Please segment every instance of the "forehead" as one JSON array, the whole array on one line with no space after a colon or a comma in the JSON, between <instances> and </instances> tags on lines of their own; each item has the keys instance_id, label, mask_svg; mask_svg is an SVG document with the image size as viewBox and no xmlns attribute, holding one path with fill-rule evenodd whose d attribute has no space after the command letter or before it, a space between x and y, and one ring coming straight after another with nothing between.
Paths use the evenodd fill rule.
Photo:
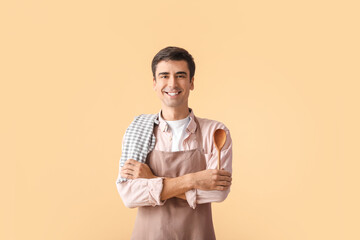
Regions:
<instances>
[{"instance_id":1,"label":"forehead","mask_svg":"<svg viewBox=\"0 0 360 240\"><path fill-rule=\"evenodd\" d=\"M157 65L156 69L156 73L161 72L174 72L183 71L189 73L189 71L187 63L185 60L167 60L169 61L161 60Z\"/></svg>"}]
</instances>

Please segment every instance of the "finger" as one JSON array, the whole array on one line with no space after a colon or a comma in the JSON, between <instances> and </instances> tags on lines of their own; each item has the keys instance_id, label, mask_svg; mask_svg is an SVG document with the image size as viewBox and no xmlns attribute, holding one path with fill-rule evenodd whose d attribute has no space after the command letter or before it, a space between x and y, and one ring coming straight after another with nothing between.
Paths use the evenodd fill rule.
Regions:
<instances>
[{"instance_id":1,"label":"finger","mask_svg":"<svg viewBox=\"0 0 360 240\"><path fill-rule=\"evenodd\" d=\"M216 190L220 190L221 191L226 190L230 187L228 186L218 186L214 189Z\"/></svg>"},{"instance_id":2,"label":"finger","mask_svg":"<svg viewBox=\"0 0 360 240\"><path fill-rule=\"evenodd\" d=\"M232 180L232 178L228 176L220 175L212 175L212 179L215 181L219 182L220 181L224 181L231 182Z\"/></svg>"},{"instance_id":3,"label":"finger","mask_svg":"<svg viewBox=\"0 0 360 240\"><path fill-rule=\"evenodd\" d=\"M124 165L121 170L122 171L127 171L125 170L134 171L134 166L132 165Z\"/></svg>"},{"instance_id":4,"label":"finger","mask_svg":"<svg viewBox=\"0 0 360 240\"><path fill-rule=\"evenodd\" d=\"M227 190L229 187L230 189L231 183L227 184L221 185L216 186L217 189L223 190Z\"/></svg>"},{"instance_id":5,"label":"finger","mask_svg":"<svg viewBox=\"0 0 360 240\"><path fill-rule=\"evenodd\" d=\"M126 178L130 179L134 179L134 177L133 176L128 174L126 177Z\"/></svg>"},{"instance_id":6,"label":"finger","mask_svg":"<svg viewBox=\"0 0 360 240\"><path fill-rule=\"evenodd\" d=\"M229 172L225 170L219 170L218 172L220 175L227 176L231 177L232 174Z\"/></svg>"},{"instance_id":7,"label":"finger","mask_svg":"<svg viewBox=\"0 0 360 240\"><path fill-rule=\"evenodd\" d=\"M127 162L124 164L124 168L126 166L128 168L132 168L137 167L135 165L130 162Z\"/></svg>"},{"instance_id":8,"label":"finger","mask_svg":"<svg viewBox=\"0 0 360 240\"><path fill-rule=\"evenodd\" d=\"M125 165L130 166L134 165L131 160L133 159L129 159L125 162L124 167Z\"/></svg>"},{"instance_id":9,"label":"finger","mask_svg":"<svg viewBox=\"0 0 360 240\"><path fill-rule=\"evenodd\" d=\"M232 177L226 176L219 176L218 180L231 182L232 181Z\"/></svg>"},{"instance_id":10,"label":"finger","mask_svg":"<svg viewBox=\"0 0 360 240\"><path fill-rule=\"evenodd\" d=\"M125 172L121 172L120 175L121 173L121 177L131 179L133 178L133 175Z\"/></svg>"},{"instance_id":11,"label":"finger","mask_svg":"<svg viewBox=\"0 0 360 240\"><path fill-rule=\"evenodd\" d=\"M231 185L231 182L225 181L220 181L216 184L219 186L226 186L224 187L229 186Z\"/></svg>"},{"instance_id":12,"label":"finger","mask_svg":"<svg viewBox=\"0 0 360 240\"><path fill-rule=\"evenodd\" d=\"M131 159L127 159L125 162L125 164L129 164Z\"/></svg>"},{"instance_id":13,"label":"finger","mask_svg":"<svg viewBox=\"0 0 360 240\"><path fill-rule=\"evenodd\" d=\"M135 171L129 169L124 171L126 172L124 173L134 176Z\"/></svg>"},{"instance_id":14,"label":"finger","mask_svg":"<svg viewBox=\"0 0 360 240\"><path fill-rule=\"evenodd\" d=\"M122 172L121 170L121 175L124 175L124 177L128 178L128 176L133 176L134 174L134 172L132 171L127 170L123 170Z\"/></svg>"},{"instance_id":15,"label":"finger","mask_svg":"<svg viewBox=\"0 0 360 240\"><path fill-rule=\"evenodd\" d=\"M134 174L130 173L126 173L124 174L126 178L131 179L135 179L135 178Z\"/></svg>"},{"instance_id":16,"label":"finger","mask_svg":"<svg viewBox=\"0 0 360 240\"><path fill-rule=\"evenodd\" d=\"M133 159L129 159L127 160L129 164L133 165L137 165L141 163Z\"/></svg>"}]
</instances>

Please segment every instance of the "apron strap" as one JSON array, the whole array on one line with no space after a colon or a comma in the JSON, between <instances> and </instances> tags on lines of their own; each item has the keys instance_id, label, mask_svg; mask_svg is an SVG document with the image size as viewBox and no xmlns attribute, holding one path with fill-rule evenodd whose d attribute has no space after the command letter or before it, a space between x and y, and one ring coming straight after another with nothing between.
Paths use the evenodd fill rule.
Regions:
<instances>
[{"instance_id":1,"label":"apron strap","mask_svg":"<svg viewBox=\"0 0 360 240\"><path fill-rule=\"evenodd\" d=\"M195 131L197 143L197 149L201 150L200 151L200 152L204 153L203 144L202 132L201 131L200 125L196 117L194 115L194 119L197 125L196 131Z\"/></svg>"}]
</instances>

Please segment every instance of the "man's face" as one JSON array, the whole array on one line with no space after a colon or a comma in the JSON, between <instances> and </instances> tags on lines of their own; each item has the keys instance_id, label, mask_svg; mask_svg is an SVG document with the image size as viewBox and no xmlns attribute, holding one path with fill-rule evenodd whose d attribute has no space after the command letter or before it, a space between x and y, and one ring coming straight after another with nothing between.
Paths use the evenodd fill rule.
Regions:
<instances>
[{"instance_id":1,"label":"man's face","mask_svg":"<svg viewBox=\"0 0 360 240\"><path fill-rule=\"evenodd\" d=\"M194 89L194 79L193 77L190 83L190 78L188 66L186 61L182 60L178 61L174 60L170 60L166 61L160 61L157 65L155 75L156 79L153 79L153 89L157 92L158 96L162 102L163 106L171 107L175 108L180 107L188 107L188 99L190 91Z\"/></svg>"}]
</instances>

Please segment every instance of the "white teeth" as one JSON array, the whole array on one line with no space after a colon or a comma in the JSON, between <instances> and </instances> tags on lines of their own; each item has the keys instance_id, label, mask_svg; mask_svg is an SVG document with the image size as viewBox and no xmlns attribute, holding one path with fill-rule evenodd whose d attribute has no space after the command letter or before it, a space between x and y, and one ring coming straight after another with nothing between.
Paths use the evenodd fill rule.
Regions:
<instances>
[{"instance_id":1,"label":"white teeth","mask_svg":"<svg viewBox=\"0 0 360 240\"><path fill-rule=\"evenodd\" d=\"M175 93L166 93L171 96L174 96L180 93L179 92Z\"/></svg>"}]
</instances>

